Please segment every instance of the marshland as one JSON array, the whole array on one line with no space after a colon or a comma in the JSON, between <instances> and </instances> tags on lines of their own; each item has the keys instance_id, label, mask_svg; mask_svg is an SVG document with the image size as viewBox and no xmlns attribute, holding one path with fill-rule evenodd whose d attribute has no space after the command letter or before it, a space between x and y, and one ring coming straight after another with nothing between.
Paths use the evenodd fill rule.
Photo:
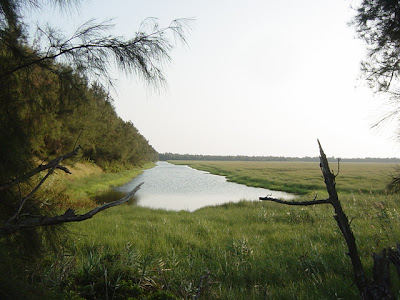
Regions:
<instances>
[{"instance_id":1,"label":"marshland","mask_svg":"<svg viewBox=\"0 0 400 300\"><path fill-rule=\"evenodd\" d=\"M87 289L87 296L108 291L109 295L117 293L125 281L133 280L132 286L139 285L146 289L165 289L180 298L189 299L195 298L198 293L205 299L352 299L358 297L358 291L353 282L353 275L345 243L333 218L334 211L328 206L292 207L261 201L245 201L201 208L193 212L152 209L129 204L108 210L85 222L73 224L69 228L71 236L69 255L57 263L51 275L67 281L65 286L83 295L82 290ZM400 204L398 197L387 193L386 184L395 165L391 163L341 163L337 184L340 199L351 223L365 268L370 271L372 267L372 253L393 245L399 240ZM243 182L244 177L249 185L268 187L281 187L288 192L297 193L299 199L312 200L317 193L321 199L327 196L318 162L219 162L173 161L214 173L224 174L229 180ZM309 193L299 192L299 188L308 189ZM394 286L398 290L400 284L396 281ZM66 268L71 276L65 276Z\"/></svg>"},{"instance_id":2,"label":"marshland","mask_svg":"<svg viewBox=\"0 0 400 300\"><path fill-rule=\"evenodd\" d=\"M396 299L400 297L400 210L399 123L400 36L399 1L263 1L123 1L3 0L0 4L0 299L107 299L173 300L180 299L360 299L367 300ZM329 165L319 139L329 156Z\"/></svg>"}]
</instances>

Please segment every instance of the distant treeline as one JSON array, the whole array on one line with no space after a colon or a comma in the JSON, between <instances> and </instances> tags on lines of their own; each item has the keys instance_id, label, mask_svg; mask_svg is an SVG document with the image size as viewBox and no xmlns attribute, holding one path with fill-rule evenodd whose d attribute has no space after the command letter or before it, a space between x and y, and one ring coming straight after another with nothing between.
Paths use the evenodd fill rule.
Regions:
<instances>
[{"instance_id":1,"label":"distant treeline","mask_svg":"<svg viewBox=\"0 0 400 300\"><path fill-rule=\"evenodd\" d=\"M319 162L319 157L294 157L272 156L241 156L243 155L231 156L208 155L188 154L166 153L159 153L159 160L163 161L174 160L187 160L210 161L290 161L313 162ZM340 160L343 162L390 162L394 163L396 162L400 162L400 158L372 158L369 157L365 158L344 158ZM335 161L339 158L329 157L328 160L331 161Z\"/></svg>"}]
</instances>

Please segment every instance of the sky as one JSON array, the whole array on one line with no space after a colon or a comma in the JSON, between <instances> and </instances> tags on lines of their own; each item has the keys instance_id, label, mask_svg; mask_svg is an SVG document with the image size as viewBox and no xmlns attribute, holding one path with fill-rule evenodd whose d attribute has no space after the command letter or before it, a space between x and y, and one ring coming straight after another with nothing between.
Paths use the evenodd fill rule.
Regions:
<instances>
[{"instance_id":1,"label":"sky","mask_svg":"<svg viewBox=\"0 0 400 300\"><path fill-rule=\"evenodd\" d=\"M179 18L192 18L191 29L187 36L187 45L177 44L171 53L172 61L164 67L167 86L158 90L151 89L138 78L128 78L124 73L113 73L116 89L111 91L118 116L127 121L131 121L157 151L185 154L271 156L318 156L317 138L319 139L327 155L346 158L361 157L400 157L400 144L394 139L395 123L376 129L371 129L372 125L383 117L387 111L386 98L373 94L360 77L360 63L366 54L366 47L356 36L354 28L347 25L355 11L349 6L357 4L350 0L294 0L282 1L260 0L205 0L201 1L187 0L112 0L89 0L81 3L80 7L67 15L51 8L39 11L39 22L48 21L67 32L93 18L99 21L111 19L115 25L113 35L133 37L143 20L154 16L162 27L168 26L172 20Z\"/></svg>"}]
</instances>

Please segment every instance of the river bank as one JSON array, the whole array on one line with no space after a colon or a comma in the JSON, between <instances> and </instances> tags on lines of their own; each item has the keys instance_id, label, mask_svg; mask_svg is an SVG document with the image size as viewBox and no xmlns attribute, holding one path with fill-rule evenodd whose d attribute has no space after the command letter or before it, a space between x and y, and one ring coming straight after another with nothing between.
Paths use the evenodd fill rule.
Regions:
<instances>
[{"instance_id":1,"label":"river bank","mask_svg":"<svg viewBox=\"0 0 400 300\"><path fill-rule=\"evenodd\" d=\"M184 210L192 212L203 207L219 205L230 202L237 202L242 200L253 201L258 201L259 197L267 195L271 195L277 198L289 200L296 197L291 194L263 188L256 188L227 181L225 177L211 174L207 172L197 170L185 165L177 165L166 162L159 161L154 168L147 170L128 183L115 189L126 194L142 182L145 183L134 196L135 203L140 206L158 209L174 210L175 211Z\"/></svg>"},{"instance_id":2,"label":"river bank","mask_svg":"<svg viewBox=\"0 0 400 300\"><path fill-rule=\"evenodd\" d=\"M42 285L35 285L47 293L56 295L56 299L167 299L227 299L355 299L359 297L357 288L353 283L353 273L345 244L333 218L333 210L328 206L321 206L301 208L284 206L274 203L258 201L242 201L197 209L193 212L155 209L129 205L121 205L105 211L86 221L65 225L69 233L58 256L44 261L35 272ZM400 204L398 195L384 194L387 172L392 166L376 164L372 165L342 165L337 186L342 204L351 221L365 269L372 270L372 253L387 247L393 247L400 239ZM263 165L242 163L241 165L226 164L224 172L251 174L257 180L262 181L265 176L275 176L275 182L296 185L300 174L305 178L312 179L323 184L321 176L317 175L318 165L284 164ZM103 176L119 177L118 173L108 175L84 165L81 170L72 169L76 178L71 178L71 186L78 185L77 191L84 192L85 198L99 190L95 182L102 181L102 185L109 188L115 184L114 178L105 180ZM310 201L314 196L312 192L298 198ZM318 196L323 199L322 188L317 188ZM394 283L395 289L400 291L400 284Z\"/></svg>"},{"instance_id":3,"label":"river bank","mask_svg":"<svg viewBox=\"0 0 400 300\"><path fill-rule=\"evenodd\" d=\"M212 174L224 176L230 181L254 187L258 187L287 192L299 195L311 195L313 198L317 192L320 195L327 195L325 186L318 162L298 162L286 161L274 162L214 161L170 161L171 163L179 165L187 165L193 168L209 172ZM386 194L386 186L390 180L390 176L394 171L396 167L396 163L377 162L341 162L340 165L336 164L330 164L336 174L340 172L336 179L338 192L349 194L356 193L365 193Z\"/></svg>"},{"instance_id":4,"label":"river bank","mask_svg":"<svg viewBox=\"0 0 400 300\"><path fill-rule=\"evenodd\" d=\"M57 172L46 182L45 189L50 190L54 193L58 193L60 201L59 204L60 208L92 208L100 203L105 202L104 195L113 190L115 187L123 185L142 173L145 170L154 167L156 163L148 162L140 166L117 172L106 172L94 163L86 161L87 162L79 162L72 165L66 165L72 174L67 174L61 171Z\"/></svg>"},{"instance_id":5,"label":"river bank","mask_svg":"<svg viewBox=\"0 0 400 300\"><path fill-rule=\"evenodd\" d=\"M169 294L169 299L192 299L199 295L200 299L355 299L360 296L353 282L353 275L345 244L332 216L333 212L329 205L303 208L282 206L274 203L244 201L199 209L191 213L184 211L179 212L125 205L105 211L90 220L70 225L72 250L58 272L63 272L62 266L72 264L69 282L62 282L65 291L88 299L116 295L122 292L132 296L133 290L141 294L143 299L151 299L153 293L162 291ZM372 263L371 253L393 246L400 240L399 228L400 224L400 203L397 195L384 195L385 166L350 165L343 168L341 185L346 189L339 195L346 212L352 220L351 224L357 240L362 260L366 269L371 271ZM298 164L292 174L303 174L307 179L315 175ZM257 173L257 165L251 164L246 167L249 173ZM277 180L287 173L277 173ZM311 195L304 195L303 200L310 200ZM371 186L369 192L363 192L367 185ZM289 182L296 184L296 177ZM353 188L351 193L348 189L349 185ZM371 183L367 178L375 178Z\"/></svg>"}]
</instances>

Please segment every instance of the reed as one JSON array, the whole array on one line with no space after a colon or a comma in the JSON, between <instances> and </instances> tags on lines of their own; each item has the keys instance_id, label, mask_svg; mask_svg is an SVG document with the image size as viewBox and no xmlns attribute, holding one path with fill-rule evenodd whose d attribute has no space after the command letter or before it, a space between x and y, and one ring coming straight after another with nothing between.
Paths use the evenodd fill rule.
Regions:
<instances>
[{"instance_id":1,"label":"reed","mask_svg":"<svg viewBox=\"0 0 400 300\"><path fill-rule=\"evenodd\" d=\"M220 161L205 162L199 161L170 161L171 163L188 165L196 169L207 171L213 174L225 176L229 182L230 181L251 186L284 191L301 195L312 194L316 192L324 192L325 188L318 162L254 162ZM335 175L339 170L339 175L337 178L337 187L339 192L346 193L355 193L360 192L367 193L371 192L376 193L385 193L386 185L388 182L390 173L394 171L395 164L391 163L367 163L341 162L338 168L334 163L330 166L334 168Z\"/></svg>"},{"instance_id":2,"label":"reed","mask_svg":"<svg viewBox=\"0 0 400 300\"><path fill-rule=\"evenodd\" d=\"M115 270L109 269L108 274L117 272L125 281L139 282L142 288L165 291L183 299L193 299L198 295L203 299L356 299L359 293L353 282L352 271L345 244L332 217L333 212L329 206L293 208L274 203L242 201L213 207L202 208L192 213L158 210L126 205L106 211L85 222L71 225L73 256L77 263L73 274L80 274L91 253L103 257L117 256L125 261L129 261L130 275L126 278ZM384 195L384 177L390 166L350 164L341 168L338 180L339 196L346 212L352 221L351 225L357 239L362 259L368 270L372 265L371 254L400 241L400 204L398 196ZM316 189L301 197L308 201L315 191L322 192L323 184L319 185L317 171L320 167L299 163L275 163L264 170L265 176L272 177L270 173L276 170L275 181L295 184L298 180L310 185L308 180L299 179L300 175L315 180ZM226 163L223 170L227 174L240 168L255 178L268 165L247 162L242 164ZM220 164L212 162L210 168L222 168ZM116 283L110 285L109 290L116 287ZM92 275L93 282L99 277Z\"/></svg>"}]
</instances>

